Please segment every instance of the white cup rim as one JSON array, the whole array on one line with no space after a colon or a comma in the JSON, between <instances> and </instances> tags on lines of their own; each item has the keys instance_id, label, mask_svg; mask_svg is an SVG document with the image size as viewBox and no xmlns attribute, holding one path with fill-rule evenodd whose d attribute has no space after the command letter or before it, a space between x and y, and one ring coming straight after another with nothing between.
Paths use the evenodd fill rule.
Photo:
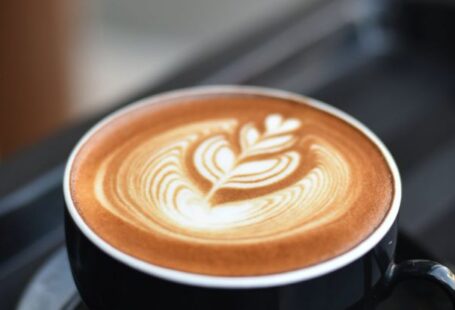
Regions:
<instances>
[{"instance_id":1,"label":"white cup rim","mask_svg":"<svg viewBox=\"0 0 455 310\"><path fill-rule=\"evenodd\" d=\"M391 154L382 142L373 132L360 122L348 114L323 102L307 97L286 91L254 86L219 85L215 86L202 86L182 89L166 92L139 100L105 117L92 127L79 141L73 150L68 160L65 170L63 184L64 196L68 212L77 226L82 232L94 245L113 258L138 271L163 279L183 284L203 287L239 289L271 287L290 284L319 277L339 269L349 264L363 256L382 240L386 234L390 230L396 219L399 211L401 200L401 181L398 168ZM253 276L237 276L231 277L206 275L170 269L149 263L122 252L105 241L94 232L85 222L77 210L73 202L70 191L70 174L73 162L78 152L82 146L96 131L109 122L122 115L145 105L153 104L167 100L184 96L192 96L216 93L228 93L261 95L292 100L298 102L303 102L335 116L345 121L359 130L369 138L382 153L392 173L394 186L394 195L391 207L382 222L373 233L349 251L330 259L317 264L295 270L273 274Z\"/></svg>"}]
</instances>

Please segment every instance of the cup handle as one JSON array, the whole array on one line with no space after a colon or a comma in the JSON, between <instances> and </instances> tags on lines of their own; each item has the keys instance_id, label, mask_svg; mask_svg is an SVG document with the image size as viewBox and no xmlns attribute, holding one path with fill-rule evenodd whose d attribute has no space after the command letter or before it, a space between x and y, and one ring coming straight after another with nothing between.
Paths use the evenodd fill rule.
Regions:
<instances>
[{"instance_id":1,"label":"cup handle","mask_svg":"<svg viewBox=\"0 0 455 310\"><path fill-rule=\"evenodd\" d=\"M386 275L385 287L386 295L388 295L396 284L402 281L418 278L428 280L435 283L445 291L451 300L454 310L455 308L455 276L448 267L429 260L408 260L397 264L395 263L389 266Z\"/></svg>"}]
</instances>

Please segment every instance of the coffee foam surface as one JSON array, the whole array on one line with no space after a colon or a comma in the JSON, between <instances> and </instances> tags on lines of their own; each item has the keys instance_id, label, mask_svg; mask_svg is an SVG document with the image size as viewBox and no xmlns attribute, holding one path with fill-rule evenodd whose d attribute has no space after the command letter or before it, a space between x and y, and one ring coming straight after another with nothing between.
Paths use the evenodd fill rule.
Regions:
<instances>
[{"instance_id":1,"label":"coffee foam surface","mask_svg":"<svg viewBox=\"0 0 455 310\"><path fill-rule=\"evenodd\" d=\"M390 207L393 196L393 183L389 167L377 147L361 132L337 117L305 104L283 99L256 95L218 94L168 100L159 104L147 105L118 117L95 132L77 154L71 173L71 194L77 208L84 220L101 238L122 251L145 261L174 269L205 274L234 276L267 274L296 269L323 261L347 251L371 234L381 222Z\"/></svg>"}]
</instances>

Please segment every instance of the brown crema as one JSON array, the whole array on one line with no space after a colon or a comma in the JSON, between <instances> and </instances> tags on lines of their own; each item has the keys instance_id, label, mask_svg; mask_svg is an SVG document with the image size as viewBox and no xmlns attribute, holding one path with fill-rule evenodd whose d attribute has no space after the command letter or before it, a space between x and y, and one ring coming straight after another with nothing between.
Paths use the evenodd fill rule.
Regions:
<instances>
[{"instance_id":1,"label":"brown crema","mask_svg":"<svg viewBox=\"0 0 455 310\"><path fill-rule=\"evenodd\" d=\"M319 263L347 252L369 236L381 224L393 202L394 188L391 170L380 150L365 134L340 118L304 102L265 95L226 93L186 95L138 106L116 116L96 130L78 150L70 172L70 192L76 208L90 228L105 241L121 251L146 262L177 270L210 275L237 276L262 275L294 270Z\"/></svg>"}]
</instances>

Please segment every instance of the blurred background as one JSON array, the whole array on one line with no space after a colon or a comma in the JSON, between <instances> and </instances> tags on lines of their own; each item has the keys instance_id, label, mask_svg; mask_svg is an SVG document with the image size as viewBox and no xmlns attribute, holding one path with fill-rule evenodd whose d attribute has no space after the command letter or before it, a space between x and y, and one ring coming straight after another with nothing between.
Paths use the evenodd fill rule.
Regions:
<instances>
[{"instance_id":1,"label":"blurred background","mask_svg":"<svg viewBox=\"0 0 455 310\"><path fill-rule=\"evenodd\" d=\"M71 278L65 253L63 216L64 204L61 187L64 166L70 151L81 136L104 115L140 98L172 89L206 84L247 84L280 88L321 99L353 115L373 130L388 146L400 167L403 183L403 191L397 259L424 258L438 260L453 268L455 262L455 125L455 0L449 0L169 0L94 0L90 1L48 0L37 1L7 0L2 2L0 13L0 309L41 310L66 309L84 309ZM421 281L412 281L399 286L390 298L376 309L452 309L446 296L436 287Z\"/></svg>"},{"instance_id":2,"label":"blurred background","mask_svg":"<svg viewBox=\"0 0 455 310\"><path fill-rule=\"evenodd\" d=\"M259 23L276 18L294 6L312 0L245 0L223 1L197 0L182 1L178 0L135 0L129 1L101 0L89 1L47 0L36 3L7 0L0 11L2 42L0 55L2 79L0 102L4 109L1 114L0 159L39 140L66 125L107 108L120 98L125 98L145 86L149 86L192 57Z\"/></svg>"}]
</instances>

